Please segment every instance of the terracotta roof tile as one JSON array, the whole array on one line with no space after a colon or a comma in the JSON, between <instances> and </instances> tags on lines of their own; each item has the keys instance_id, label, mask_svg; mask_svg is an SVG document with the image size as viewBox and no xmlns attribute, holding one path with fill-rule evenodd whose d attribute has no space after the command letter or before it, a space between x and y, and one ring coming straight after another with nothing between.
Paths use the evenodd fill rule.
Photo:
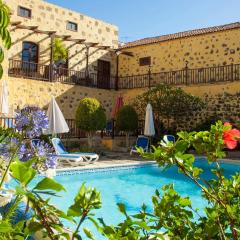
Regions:
<instances>
[{"instance_id":1,"label":"terracotta roof tile","mask_svg":"<svg viewBox=\"0 0 240 240\"><path fill-rule=\"evenodd\" d=\"M151 37L138 40L131 42L129 42L125 44L120 47L122 49L138 46L152 44L165 41L171 40L188 37L200 35L210 33L221 31L234 29L239 28L240 28L240 22L234 22L236 23L231 23L229 24L211 27L204 28L186 31L177 33L159 36L155 37Z\"/></svg>"}]
</instances>

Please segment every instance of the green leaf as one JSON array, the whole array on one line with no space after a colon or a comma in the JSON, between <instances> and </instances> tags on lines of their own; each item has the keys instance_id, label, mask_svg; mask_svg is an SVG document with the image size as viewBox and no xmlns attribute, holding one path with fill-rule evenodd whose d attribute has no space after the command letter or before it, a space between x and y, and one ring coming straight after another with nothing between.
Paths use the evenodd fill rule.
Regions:
<instances>
[{"instance_id":1,"label":"green leaf","mask_svg":"<svg viewBox=\"0 0 240 240\"><path fill-rule=\"evenodd\" d=\"M118 203L117 205L120 212L126 216L127 217L128 216L126 210L125 205L121 203Z\"/></svg>"},{"instance_id":2,"label":"green leaf","mask_svg":"<svg viewBox=\"0 0 240 240\"><path fill-rule=\"evenodd\" d=\"M2 78L3 74L3 69L1 64L0 66L0 80Z\"/></svg>"},{"instance_id":3,"label":"green leaf","mask_svg":"<svg viewBox=\"0 0 240 240\"><path fill-rule=\"evenodd\" d=\"M186 207L187 206L191 206L191 200L188 198L182 198L178 200L178 203L182 206Z\"/></svg>"},{"instance_id":4,"label":"green leaf","mask_svg":"<svg viewBox=\"0 0 240 240\"><path fill-rule=\"evenodd\" d=\"M0 46L0 63L2 63L4 59L4 53L2 48Z\"/></svg>"},{"instance_id":5,"label":"green leaf","mask_svg":"<svg viewBox=\"0 0 240 240\"><path fill-rule=\"evenodd\" d=\"M133 224L134 224L146 230L146 231L150 231L151 229L145 222L141 221L134 221Z\"/></svg>"},{"instance_id":6,"label":"green leaf","mask_svg":"<svg viewBox=\"0 0 240 240\"><path fill-rule=\"evenodd\" d=\"M27 227L26 231L30 234L35 233L40 230L43 229L43 225L38 222L30 222L27 226Z\"/></svg>"},{"instance_id":7,"label":"green leaf","mask_svg":"<svg viewBox=\"0 0 240 240\"><path fill-rule=\"evenodd\" d=\"M83 228L83 230L86 235L89 239L95 240L95 239L93 235L89 229L85 228Z\"/></svg>"},{"instance_id":8,"label":"green leaf","mask_svg":"<svg viewBox=\"0 0 240 240\"><path fill-rule=\"evenodd\" d=\"M46 190L50 189L58 192L64 190L62 191L66 191L64 187L59 183L58 183L54 180L49 178L45 178L39 182L34 188L34 189L41 190Z\"/></svg>"},{"instance_id":9,"label":"green leaf","mask_svg":"<svg viewBox=\"0 0 240 240\"><path fill-rule=\"evenodd\" d=\"M25 163L17 161L17 162L12 163L10 168L12 172L13 177L19 181L19 182L25 186L34 178L37 173L33 168L28 166L29 163Z\"/></svg>"},{"instance_id":10,"label":"green leaf","mask_svg":"<svg viewBox=\"0 0 240 240\"><path fill-rule=\"evenodd\" d=\"M74 200L74 204L69 207L68 212L67 211L68 216L75 216L73 217L81 216L84 211L87 212L88 212L94 209L99 209L101 206L101 201L100 192L99 192L94 188L86 188L85 184L83 183L79 191Z\"/></svg>"},{"instance_id":11,"label":"green leaf","mask_svg":"<svg viewBox=\"0 0 240 240\"><path fill-rule=\"evenodd\" d=\"M13 230L13 229L10 223L6 222L1 222L0 225L0 233L6 233L14 231Z\"/></svg>"}]
</instances>

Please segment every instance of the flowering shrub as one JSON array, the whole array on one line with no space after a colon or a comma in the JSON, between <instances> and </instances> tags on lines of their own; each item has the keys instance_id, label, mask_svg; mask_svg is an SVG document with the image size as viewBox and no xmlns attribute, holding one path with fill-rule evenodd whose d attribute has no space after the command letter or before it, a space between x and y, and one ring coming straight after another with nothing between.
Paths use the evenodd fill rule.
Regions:
<instances>
[{"instance_id":1,"label":"flowering shrub","mask_svg":"<svg viewBox=\"0 0 240 240\"><path fill-rule=\"evenodd\" d=\"M167 168L174 166L200 189L203 197L208 204L204 208L204 214L193 208L191 199L188 197L182 197L177 193L172 184L164 186L161 190L156 190L156 194L152 197L153 211L148 212L144 205L139 213L132 216L128 215L123 204L119 204L119 210L122 212L126 219L117 226L108 226L102 220L102 233L109 239L137 239L141 240L150 239L165 239L166 235L170 239L182 240L183 239L199 240L212 239L221 240L232 239L236 240L240 239L240 172L228 178L224 177L224 171L221 167L219 159L225 156L224 148L228 148L233 149L239 139L239 130L235 129L228 123L223 125L220 121L216 125L212 125L210 131L194 132L189 133L185 132L178 133L178 140L174 143L163 140L158 147L154 147L152 153L144 153L140 148L139 151L146 159L152 159L157 161L158 165L166 169ZM215 176L211 179L204 179L202 174L204 169L194 166L195 156L188 153L188 148L194 148L197 153L202 155L206 155L210 170Z\"/></svg>"},{"instance_id":2,"label":"flowering shrub","mask_svg":"<svg viewBox=\"0 0 240 240\"><path fill-rule=\"evenodd\" d=\"M31 107L26 107L22 109L18 114L17 112L16 121L16 129L20 132L24 131L26 135L26 137L31 138L35 138L39 137L42 133L42 130L48 128L48 119L44 111L37 107L33 107L29 106Z\"/></svg>"},{"instance_id":3,"label":"flowering shrub","mask_svg":"<svg viewBox=\"0 0 240 240\"><path fill-rule=\"evenodd\" d=\"M83 185L75 199L75 203L70 207L67 214L61 211L54 206L50 204L48 198L60 191L65 191L64 187L50 178L46 177L39 181L33 188L29 188L29 185L38 172L47 173L47 176L54 176L54 169L56 168L57 160L56 156L52 152L52 147L43 141L36 140L48 126L48 120L45 114L41 109L34 107L26 107L17 114L16 125L17 133L12 129L0 129L1 162L0 177L0 239L24 239L40 230L51 239L58 239L62 237L69 240L71 234L66 232L60 219L65 219L77 225L72 238L80 239L79 231L82 224L87 218L91 211L101 206L100 195L95 189L87 188ZM11 179L10 174L18 184L15 188L10 188L6 185ZM20 205L25 205L23 213L24 217L18 216ZM26 215L28 218L29 224L25 227ZM79 223L72 217L80 217ZM90 234L89 230L85 229L86 234ZM43 195L47 195L48 199L43 198ZM14 219L18 219L17 223Z\"/></svg>"},{"instance_id":4,"label":"flowering shrub","mask_svg":"<svg viewBox=\"0 0 240 240\"><path fill-rule=\"evenodd\" d=\"M232 130L232 127L230 123L225 123L224 126L229 127L224 131L223 135L224 143L225 144L227 148L231 149L235 149L237 146L238 140L240 140L240 132L239 130L234 128Z\"/></svg>"}]
</instances>

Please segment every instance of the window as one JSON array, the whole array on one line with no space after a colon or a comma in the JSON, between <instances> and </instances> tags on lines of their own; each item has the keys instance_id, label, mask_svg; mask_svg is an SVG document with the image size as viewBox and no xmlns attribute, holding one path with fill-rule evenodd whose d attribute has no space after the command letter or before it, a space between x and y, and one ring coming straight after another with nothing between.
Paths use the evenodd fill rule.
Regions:
<instances>
[{"instance_id":1,"label":"window","mask_svg":"<svg viewBox=\"0 0 240 240\"><path fill-rule=\"evenodd\" d=\"M22 55L22 66L23 70L30 72L35 72L37 71L38 55L38 45L34 43L30 42L23 42Z\"/></svg>"},{"instance_id":2,"label":"window","mask_svg":"<svg viewBox=\"0 0 240 240\"><path fill-rule=\"evenodd\" d=\"M139 64L140 66L144 66L149 65L147 66L151 65L151 57L144 57L139 59Z\"/></svg>"},{"instance_id":3,"label":"window","mask_svg":"<svg viewBox=\"0 0 240 240\"><path fill-rule=\"evenodd\" d=\"M67 29L73 31L77 31L78 30L78 26L77 23L72 22L68 21L67 24Z\"/></svg>"},{"instance_id":4,"label":"window","mask_svg":"<svg viewBox=\"0 0 240 240\"><path fill-rule=\"evenodd\" d=\"M26 8L21 6L19 6L18 9L18 15L22 17L29 18L31 18L32 12L31 14L31 9Z\"/></svg>"}]
</instances>

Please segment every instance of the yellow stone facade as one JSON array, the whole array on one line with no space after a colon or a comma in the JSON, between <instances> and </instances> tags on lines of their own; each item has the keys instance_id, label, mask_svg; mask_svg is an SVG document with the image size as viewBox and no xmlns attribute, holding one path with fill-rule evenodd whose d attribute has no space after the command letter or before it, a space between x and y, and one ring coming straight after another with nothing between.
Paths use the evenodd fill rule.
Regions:
<instances>
[{"instance_id":1,"label":"yellow stone facade","mask_svg":"<svg viewBox=\"0 0 240 240\"><path fill-rule=\"evenodd\" d=\"M222 65L227 65L233 63L240 63L240 46L239 42L240 36L240 29L235 29L222 31L204 34L196 36L192 36L145 45L126 48L126 50L131 52L135 55L131 57L120 55L120 67L119 72L121 76L128 76L148 73L149 66L139 66L139 58L147 57L151 57L151 71L154 73L169 71L180 70L186 67L186 61L188 61L188 68L198 68Z\"/></svg>"},{"instance_id":2,"label":"yellow stone facade","mask_svg":"<svg viewBox=\"0 0 240 240\"><path fill-rule=\"evenodd\" d=\"M10 106L12 106L12 109L22 108L27 104L38 106L42 108L47 109L51 96L55 97L66 119L75 119L75 113L80 100L85 97L90 97L97 98L101 102L105 109L108 117L110 116L116 93L116 90L107 90L99 89L67 84L64 84L56 82L54 83L35 80L10 77L8 81L9 90L9 98Z\"/></svg>"},{"instance_id":3,"label":"yellow stone facade","mask_svg":"<svg viewBox=\"0 0 240 240\"><path fill-rule=\"evenodd\" d=\"M56 35L69 35L75 39L86 39L87 42L97 43L102 46L109 46L112 48L118 48L118 27L113 25L81 14L46 2L42 0L7 0L6 3L10 8L12 13L11 18L11 22L16 22L21 21L21 25L32 26L38 26L38 30L51 31L56 31ZM13 25L10 29L12 40L12 46L8 54L8 58L15 59L21 59L22 45L22 41L28 41L36 43L39 45L39 64L49 64L50 56L50 37L46 34L38 34L34 33L30 30L22 29L17 29ZM86 65L86 48L84 44L75 44L72 42L64 41L66 47L69 47L69 68L71 69L80 71L84 69ZM89 72L96 72L97 62L98 59L110 61L112 66L112 75L115 71L115 58L114 53L96 48L92 47L91 46L89 56ZM22 17L18 15L18 7L20 6L31 9L32 17L28 18ZM78 27L78 31L67 30L67 25L68 21L77 23Z\"/></svg>"},{"instance_id":4,"label":"yellow stone facade","mask_svg":"<svg viewBox=\"0 0 240 240\"><path fill-rule=\"evenodd\" d=\"M12 25L10 29L13 43L11 48L6 54L4 65L4 78L8 79L9 91L9 101L12 115L15 110L28 104L46 108L50 100L51 95L55 96L66 118L70 119L75 117L75 113L79 100L85 97L95 97L100 101L106 110L107 117L110 118L112 109L119 94L123 95L125 104L132 103L135 97L148 89L111 90L107 90L85 87L76 85L64 84L57 82L47 82L38 80L12 77L7 75L8 67L8 59L21 59L22 41L30 41L38 44L40 49L39 56L39 63L44 64L49 64L50 54L50 39L48 35L32 33L32 31L24 29L17 29ZM141 74L146 74L148 70L148 66L139 67L139 58L151 56L152 60L151 69L152 72L168 71L181 69L185 67L185 62L189 61L188 68L195 68L206 67L236 63L240 63L240 29L234 29L178 39L158 43L129 48L125 50L133 53L133 57L126 56L121 54L119 62L119 76L127 76ZM12 11L11 22L16 22L21 21L23 25L32 26L38 26L38 29L48 31L56 31L60 35L71 35L72 38L81 39L86 39L86 42L97 42L103 46L109 46L113 49L118 48L118 27L73 11L68 10L46 2L42 0L7 0L7 4ZM186 92L205 98L207 96L218 96L226 94L231 94L238 100L238 93L240 90L240 82L199 85L182 86ZM74 44L66 41L65 43L69 48L69 68L74 70L83 71L86 65L85 46L82 44ZM116 75L116 54L112 51L107 51L92 47L90 48L89 71L95 73L97 68L97 62L99 59L111 62L111 74ZM28 8L32 10L32 15L31 19L25 18L18 16L18 5ZM74 32L66 29L67 20L78 23L78 31ZM211 102L217 105L217 100Z\"/></svg>"}]
</instances>

